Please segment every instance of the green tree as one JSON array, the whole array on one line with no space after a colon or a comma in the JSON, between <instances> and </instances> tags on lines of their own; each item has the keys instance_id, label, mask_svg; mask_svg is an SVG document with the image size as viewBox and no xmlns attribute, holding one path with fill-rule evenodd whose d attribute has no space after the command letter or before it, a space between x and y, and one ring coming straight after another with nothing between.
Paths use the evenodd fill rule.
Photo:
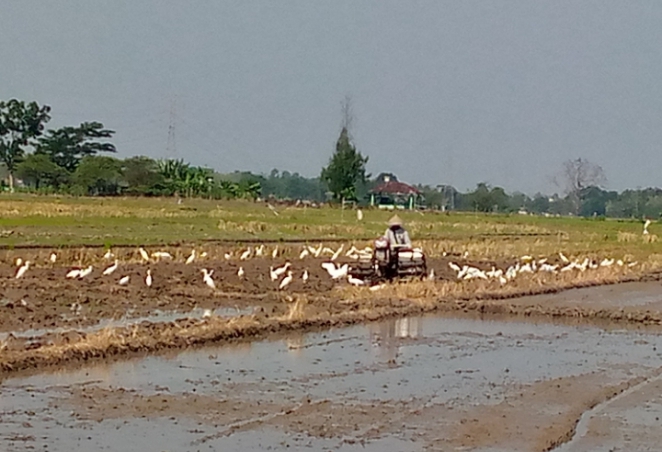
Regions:
<instances>
[{"instance_id":1,"label":"green tree","mask_svg":"<svg viewBox=\"0 0 662 452\"><path fill-rule=\"evenodd\" d=\"M129 157L122 162L122 170L123 180L126 185L128 194L141 195L155 195L164 193L165 185L165 179L159 171L158 165L156 161L148 157L142 156Z\"/></svg>"},{"instance_id":2,"label":"green tree","mask_svg":"<svg viewBox=\"0 0 662 452\"><path fill-rule=\"evenodd\" d=\"M122 162L114 158L106 156L101 156L89 155L83 158L73 174L73 181L85 194L92 195L115 195L119 193L119 186L121 179Z\"/></svg>"},{"instance_id":3,"label":"green tree","mask_svg":"<svg viewBox=\"0 0 662 452\"><path fill-rule=\"evenodd\" d=\"M46 136L40 138L36 153L48 155L53 162L71 172L75 171L82 159L86 156L94 155L99 152L116 152L115 146L108 142L99 142L98 140L106 138L111 138L115 131L104 129L103 123L95 122L85 122L77 127L65 127L55 130L49 130Z\"/></svg>"},{"instance_id":4,"label":"green tree","mask_svg":"<svg viewBox=\"0 0 662 452\"><path fill-rule=\"evenodd\" d=\"M343 127L339 138L336 144L336 148L335 152L330 159L328 166L322 169L321 178L327 185L328 189L332 192L334 200L338 201L345 200L355 200L357 197L357 189L360 184L365 184L366 180L366 171L365 167L369 157L363 157L356 149L354 145L350 141L347 128Z\"/></svg>"},{"instance_id":5,"label":"green tree","mask_svg":"<svg viewBox=\"0 0 662 452\"><path fill-rule=\"evenodd\" d=\"M26 183L33 186L36 190L44 186L50 186L56 189L65 184L69 181L70 175L66 170L53 162L46 155L34 154L30 154L20 163L16 166L16 175Z\"/></svg>"},{"instance_id":6,"label":"green tree","mask_svg":"<svg viewBox=\"0 0 662 452\"><path fill-rule=\"evenodd\" d=\"M17 166L21 161L25 153L25 147L34 144L33 140L43 134L44 124L50 120L50 106L40 106L35 102L28 103L14 99L5 102L0 102L0 159L8 171L9 187L13 192L14 184L13 176Z\"/></svg>"},{"instance_id":7,"label":"green tree","mask_svg":"<svg viewBox=\"0 0 662 452\"><path fill-rule=\"evenodd\" d=\"M165 180L165 184L173 194L186 194L187 192L186 182L190 171L190 165L186 163L181 159L177 160L171 159L161 160L157 162L159 171Z\"/></svg>"},{"instance_id":8,"label":"green tree","mask_svg":"<svg viewBox=\"0 0 662 452\"><path fill-rule=\"evenodd\" d=\"M538 214L544 213L548 213L550 206L549 197L541 194L538 192L528 204L527 207L531 212Z\"/></svg>"}]
</instances>

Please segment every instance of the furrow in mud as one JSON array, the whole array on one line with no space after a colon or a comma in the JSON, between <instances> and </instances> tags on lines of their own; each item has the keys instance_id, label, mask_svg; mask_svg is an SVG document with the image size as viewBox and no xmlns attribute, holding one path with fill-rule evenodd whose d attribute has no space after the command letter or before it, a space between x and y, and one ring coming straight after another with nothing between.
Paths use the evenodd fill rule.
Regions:
<instances>
[{"instance_id":1,"label":"furrow in mud","mask_svg":"<svg viewBox=\"0 0 662 452\"><path fill-rule=\"evenodd\" d=\"M431 312L472 313L483 315L564 319L586 322L603 321L625 325L642 325L656 327L662 324L662 311L653 311L636 307L627 310L617 307L596 309L583 307L575 302L554 303L547 299L525 298L523 303L518 297L550 293L550 288L541 287L522 292L496 293L490 298L490 293L480 293L480 299L461 300L446 298L409 300L375 300L363 303L338 301L324 307L331 309L320 311L302 299L286 304L287 314L275 316L264 313L237 316L229 319L215 316L203 319L184 319L163 323L144 322L123 328L110 328L91 333L72 333L63 342L39 337L21 340L14 338L5 341L3 354L0 358L0 368L5 375L13 372L75 362L95 360L170 349L241 340L255 340L272 334L342 326L375 321L389 317L418 315ZM557 293L571 288L593 286L585 283L580 285L574 284L554 289ZM659 274L646 277L657 279Z\"/></svg>"}]
</instances>

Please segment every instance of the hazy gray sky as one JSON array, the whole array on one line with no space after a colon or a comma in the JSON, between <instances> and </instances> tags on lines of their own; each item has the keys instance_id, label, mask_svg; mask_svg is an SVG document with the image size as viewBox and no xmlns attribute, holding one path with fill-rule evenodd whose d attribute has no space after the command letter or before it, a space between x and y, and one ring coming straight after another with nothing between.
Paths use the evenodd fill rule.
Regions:
<instances>
[{"instance_id":1,"label":"hazy gray sky","mask_svg":"<svg viewBox=\"0 0 662 452\"><path fill-rule=\"evenodd\" d=\"M450 183L463 190L481 181L531 193L556 190L550 181L567 158L584 157L603 166L611 189L662 185L662 1L340 1L184 1L140 0L76 1L6 0L0 10L0 97L33 100L53 106L52 128L96 119L115 130L119 156L142 154L154 157L175 156L225 172L237 169L268 173L274 167L314 177L328 160L340 130L340 102L347 93L353 97L355 117L354 140L359 150L370 157L369 172L393 171L404 181L435 184ZM167 155L169 115L175 104L176 155Z\"/></svg>"}]
</instances>

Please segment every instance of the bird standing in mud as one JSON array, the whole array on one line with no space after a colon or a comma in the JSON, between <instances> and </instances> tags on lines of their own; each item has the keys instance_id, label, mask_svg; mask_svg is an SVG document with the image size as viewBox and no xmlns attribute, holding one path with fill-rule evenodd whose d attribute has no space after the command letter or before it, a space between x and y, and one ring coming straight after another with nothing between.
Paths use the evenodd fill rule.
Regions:
<instances>
[{"instance_id":1,"label":"bird standing in mud","mask_svg":"<svg viewBox=\"0 0 662 452\"><path fill-rule=\"evenodd\" d=\"M270 277L272 281L275 281L288 270L291 264L287 261L284 265L275 269L272 267L270 267Z\"/></svg>"},{"instance_id":2,"label":"bird standing in mud","mask_svg":"<svg viewBox=\"0 0 662 452\"><path fill-rule=\"evenodd\" d=\"M20 278L26 273L30 266L30 261L25 261L25 263L17 269L17 271L15 275L15 278L18 279Z\"/></svg>"},{"instance_id":3,"label":"bird standing in mud","mask_svg":"<svg viewBox=\"0 0 662 452\"><path fill-rule=\"evenodd\" d=\"M116 259L114 263L105 269L102 273L103 276L107 276L112 274L115 270L116 271L119 265L119 261Z\"/></svg>"},{"instance_id":4,"label":"bird standing in mud","mask_svg":"<svg viewBox=\"0 0 662 452\"><path fill-rule=\"evenodd\" d=\"M78 277L80 279L82 279L92 273L93 269L93 266L88 266L88 267L82 270L80 270Z\"/></svg>"},{"instance_id":5,"label":"bird standing in mud","mask_svg":"<svg viewBox=\"0 0 662 452\"><path fill-rule=\"evenodd\" d=\"M251 247L248 247L240 256L240 260L247 260L251 255L252 251Z\"/></svg>"},{"instance_id":6,"label":"bird standing in mud","mask_svg":"<svg viewBox=\"0 0 662 452\"><path fill-rule=\"evenodd\" d=\"M128 284L130 280L130 276L128 275L121 277L119 281L118 282L119 285L124 286Z\"/></svg>"},{"instance_id":7,"label":"bird standing in mud","mask_svg":"<svg viewBox=\"0 0 662 452\"><path fill-rule=\"evenodd\" d=\"M337 267L334 263L330 262L325 262L320 265L328 272L332 279L339 279L347 276L349 268L348 264L344 264L343 266Z\"/></svg>"},{"instance_id":8,"label":"bird standing in mud","mask_svg":"<svg viewBox=\"0 0 662 452\"><path fill-rule=\"evenodd\" d=\"M57 254L53 252L53 253L50 254L49 259L52 264L55 264L57 260Z\"/></svg>"},{"instance_id":9,"label":"bird standing in mud","mask_svg":"<svg viewBox=\"0 0 662 452\"><path fill-rule=\"evenodd\" d=\"M288 270L286 275L280 283L279 286L279 290L283 290L284 289L291 283L293 279L293 275L292 271Z\"/></svg>"},{"instance_id":10,"label":"bird standing in mud","mask_svg":"<svg viewBox=\"0 0 662 452\"><path fill-rule=\"evenodd\" d=\"M365 281L364 281L361 279L352 277L351 275L348 275L348 282L352 285L357 286L361 286L365 285Z\"/></svg>"},{"instance_id":11,"label":"bird standing in mud","mask_svg":"<svg viewBox=\"0 0 662 452\"><path fill-rule=\"evenodd\" d=\"M239 267L238 272L237 270L237 275L238 277L243 279L245 275L245 271L244 271L243 267Z\"/></svg>"},{"instance_id":12,"label":"bird standing in mud","mask_svg":"<svg viewBox=\"0 0 662 452\"><path fill-rule=\"evenodd\" d=\"M185 264L188 265L192 263L195 259L196 258L196 254L195 250L192 250L191 253L187 259L186 258Z\"/></svg>"},{"instance_id":13,"label":"bird standing in mud","mask_svg":"<svg viewBox=\"0 0 662 452\"><path fill-rule=\"evenodd\" d=\"M335 261L339 256L343 250L344 248L344 244L341 244L339 248L334 252L330 260L333 261Z\"/></svg>"},{"instance_id":14,"label":"bird standing in mud","mask_svg":"<svg viewBox=\"0 0 662 452\"><path fill-rule=\"evenodd\" d=\"M149 255L143 247L140 247L139 249L139 253L141 257L144 261L149 262L150 258Z\"/></svg>"},{"instance_id":15,"label":"bird standing in mud","mask_svg":"<svg viewBox=\"0 0 662 452\"><path fill-rule=\"evenodd\" d=\"M157 252L152 253L152 258L160 260L161 259L172 259L172 255L170 253L161 251L157 251Z\"/></svg>"},{"instance_id":16,"label":"bird standing in mud","mask_svg":"<svg viewBox=\"0 0 662 452\"><path fill-rule=\"evenodd\" d=\"M305 284L307 283L309 279L309 275L308 270L304 270L304 272L302 276L303 283Z\"/></svg>"},{"instance_id":17,"label":"bird standing in mud","mask_svg":"<svg viewBox=\"0 0 662 452\"><path fill-rule=\"evenodd\" d=\"M203 280L207 286L211 288L212 289L216 289L216 286L214 281L212 277L214 270L208 270L204 267L201 271L203 275Z\"/></svg>"},{"instance_id":18,"label":"bird standing in mud","mask_svg":"<svg viewBox=\"0 0 662 452\"><path fill-rule=\"evenodd\" d=\"M65 276L65 278L70 279L78 278L80 276L81 270L82 269L71 269Z\"/></svg>"},{"instance_id":19,"label":"bird standing in mud","mask_svg":"<svg viewBox=\"0 0 662 452\"><path fill-rule=\"evenodd\" d=\"M153 279L152 274L150 269L148 269L147 272L145 279L145 284L149 287L151 287L153 283Z\"/></svg>"}]
</instances>

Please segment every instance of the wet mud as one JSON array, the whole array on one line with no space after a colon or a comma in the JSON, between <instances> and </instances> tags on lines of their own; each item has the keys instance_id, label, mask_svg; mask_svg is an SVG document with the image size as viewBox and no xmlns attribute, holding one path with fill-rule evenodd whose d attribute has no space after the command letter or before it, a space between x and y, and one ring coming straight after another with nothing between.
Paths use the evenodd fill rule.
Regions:
<instances>
[{"instance_id":1,"label":"wet mud","mask_svg":"<svg viewBox=\"0 0 662 452\"><path fill-rule=\"evenodd\" d=\"M574 436L582 414L596 407L620 413L618 420L600 419L603 425L581 433L583 441L594 441L609 420L610 440L620 450L640 450L643 443L628 433L651 427L662 406L649 397L627 393L628 388L647 389L652 397L656 393L662 360L662 337L654 332L575 326L545 322L509 322L427 316L392 319L384 322L287 336L282 339L249 342L86 366L6 379L0 387L0 447L9 451L33 449L64 450L308 450L402 450L545 451L563 445ZM643 412L618 408L646 404Z\"/></svg>"}]
</instances>

